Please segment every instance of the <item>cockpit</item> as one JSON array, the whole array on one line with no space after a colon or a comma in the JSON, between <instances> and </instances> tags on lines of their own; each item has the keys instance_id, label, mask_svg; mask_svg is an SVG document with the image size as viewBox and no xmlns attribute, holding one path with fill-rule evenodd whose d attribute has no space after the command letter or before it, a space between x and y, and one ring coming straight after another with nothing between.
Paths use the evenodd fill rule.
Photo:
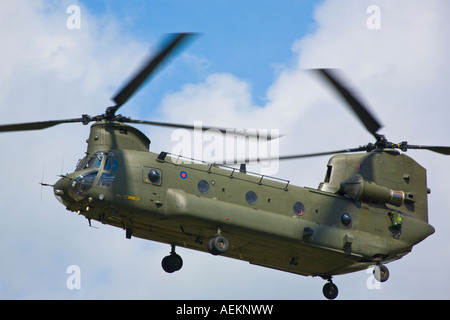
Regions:
<instances>
[{"instance_id":1,"label":"cockpit","mask_svg":"<svg viewBox=\"0 0 450 320\"><path fill-rule=\"evenodd\" d=\"M99 152L96 152L92 157L88 158L88 156L86 156L78 161L75 172L76 171L80 171L84 169L91 168L95 168L99 169L101 166L104 157L108 155L108 153L103 151Z\"/></svg>"},{"instance_id":2,"label":"cockpit","mask_svg":"<svg viewBox=\"0 0 450 320\"><path fill-rule=\"evenodd\" d=\"M70 184L68 188L69 195L75 200L80 201L84 199L86 197L93 185L98 173L98 171L90 171L75 178Z\"/></svg>"},{"instance_id":3,"label":"cockpit","mask_svg":"<svg viewBox=\"0 0 450 320\"><path fill-rule=\"evenodd\" d=\"M118 168L118 163L113 152L102 151L94 153L91 158L86 156L78 161L75 172L90 168L97 169L102 169L106 171L116 172ZM104 164L103 169L102 166L103 162Z\"/></svg>"},{"instance_id":4,"label":"cockpit","mask_svg":"<svg viewBox=\"0 0 450 320\"><path fill-rule=\"evenodd\" d=\"M109 188L112 186L116 173L119 168L119 163L115 157L115 153L111 152L102 151L94 153L91 157L86 156L79 161L76 167L75 173L79 172L79 175L68 183L66 190L66 192L61 192L76 201L82 201L88 195L91 188L95 185L101 187ZM55 193L58 199L58 192Z\"/></svg>"}]
</instances>

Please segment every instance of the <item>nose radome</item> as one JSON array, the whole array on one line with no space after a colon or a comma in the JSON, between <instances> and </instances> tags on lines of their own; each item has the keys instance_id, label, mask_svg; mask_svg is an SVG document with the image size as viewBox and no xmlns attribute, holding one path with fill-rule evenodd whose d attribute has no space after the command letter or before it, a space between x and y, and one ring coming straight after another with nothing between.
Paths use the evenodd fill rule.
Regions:
<instances>
[{"instance_id":1,"label":"nose radome","mask_svg":"<svg viewBox=\"0 0 450 320\"><path fill-rule=\"evenodd\" d=\"M92 187L97 175L98 171L90 171L82 174L77 177L63 177L55 183L54 188L54 193L56 198L62 203L67 206L70 203L82 201L88 195L90 190Z\"/></svg>"},{"instance_id":2,"label":"nose radome","mask_svg":"<svg viewBox=\"0 0 450 320\"><path fill-rule=\"evenodd\" d=\"M68 185L71 179L64 177L63 177L56 182L53 187L54 191L54 194L57 200L66 206L70 203L67 201L71 199L70 198L68 194Z\"/></svg>"}]
</instances>

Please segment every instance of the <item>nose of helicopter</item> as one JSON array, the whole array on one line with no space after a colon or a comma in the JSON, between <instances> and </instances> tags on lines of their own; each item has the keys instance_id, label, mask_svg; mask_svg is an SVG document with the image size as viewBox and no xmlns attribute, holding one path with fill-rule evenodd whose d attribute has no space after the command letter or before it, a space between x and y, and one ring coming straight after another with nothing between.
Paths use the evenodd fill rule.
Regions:
<instances>
[{"instance_id":1,"label":"nose of helicopter","mask_svg":"<svg viewBox=\"0 0 450 320\"><path fill-rule=\"evenodd\" d=\"M54 185L54 194L58 201L67 206L72 203L82 201L88 194L93 185L95 179L97 175L97 171L90 171L92 172L87 172L75 177L65 176L58 180Z\"/></svg>"},{"instance_id":2,"label":"nose of helicopter","mask_svg":"<svg viewBox=\"0 0 450 320\"><path fill-rule=\"evenodd\" d=\"M66 177L59 179L53 186L55 198L64 205L67 206L72 199L70 198L68 190L69 182L72 180Z\"/></svg>"}]
</instances>

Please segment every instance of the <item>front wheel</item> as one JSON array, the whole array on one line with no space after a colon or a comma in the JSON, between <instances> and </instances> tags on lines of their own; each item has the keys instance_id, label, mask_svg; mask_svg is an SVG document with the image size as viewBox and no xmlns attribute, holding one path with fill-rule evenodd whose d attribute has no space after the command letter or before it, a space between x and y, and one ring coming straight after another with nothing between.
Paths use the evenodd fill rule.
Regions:
<instances>
[{"instance_id":1,"label":"front wheel","mask_svg":"<svg viewBox=\"0 0 450 320\"><path fill-rule=\"evenodd\" d=\"M181 269L183 265L183 262L182 257L175 253L171 253L170 255L163 258L162 263L162 269L168 273L172 273Z\"/></svg>"}]
</instances>

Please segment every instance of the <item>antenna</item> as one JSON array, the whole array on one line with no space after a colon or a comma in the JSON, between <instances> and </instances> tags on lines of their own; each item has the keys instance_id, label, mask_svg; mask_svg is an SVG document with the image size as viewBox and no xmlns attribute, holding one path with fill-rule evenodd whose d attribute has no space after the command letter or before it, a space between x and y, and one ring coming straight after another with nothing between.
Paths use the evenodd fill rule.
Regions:
<instances>
[{"instance_id":1,"label":"antenna","mask_svg":"<svg viewBox=\"0 0 450 320\"><path fill-rule=\"evenodd\" d=\"M43 186L47 187L47 186L51 187L55 186L52 184L48 184L43 182L44 179L45 167L44 165L43 167L41 180L42 181L38 183L41 185L40 196L40 200L42 203L42 192Z\"/></svg>"}]
</instances>

